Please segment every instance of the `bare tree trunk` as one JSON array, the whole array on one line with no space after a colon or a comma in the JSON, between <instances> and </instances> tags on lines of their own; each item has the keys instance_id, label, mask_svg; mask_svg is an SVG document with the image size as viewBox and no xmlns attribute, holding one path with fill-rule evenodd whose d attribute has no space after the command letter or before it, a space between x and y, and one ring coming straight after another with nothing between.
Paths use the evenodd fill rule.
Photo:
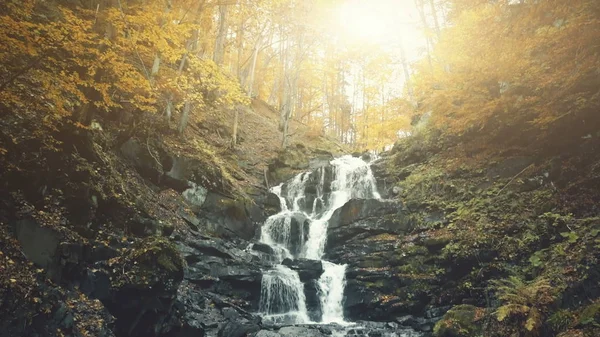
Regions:
<instances>
[{"instance_id":1,"label":"bare tree trunk","mask_svg":"<svg viewBox=\"0 0 600 337\"><path fill-rule=\"evenodd\" d=\"M250 68L249 73L247 88L248 96L251 97L253 96L254 80L255 78L256 66L258 55L259 50L262 39L262 37L259 37L254 47L251 64Z\"/></svg>"},{"instance_id":2,"label":"bare tree trunk","mask_svg":"<svg viewBox=\"0 0 600 337\"><path fill-rule=\"evenodd\" d=\"M232 130L232 134L231 147L235 148L237 144L238 128L239 116L239 112L240 108L235 106L234 111L234 117Z\"/></svg>"},{"instance_id":3,"label":"bare tree trunk","mask_svg":"<svg viewBox=\"0 0 600 337\"><path fill-rule=\"evenodd\" d=\"M409 98L410 102L414 107L416 105L416 101L415 101L413 89L410 80L410 71L404 47L402 43L400 43L401 63L402 63L403 71L405 79L405 84Z\"/></svg>"},{"instance_id":4,"label":"bare tree trunk","mask_svg":"<svg viewBox=\"0 0 600 337\"><path fill-rule=\"evenodd\" d=\"M415 0L415 4L416 4L425 33L426 39L426 46L427 50L428 62L430 67L430 71L433 72L433 66L431 54L432 44L431 38L429 30L429 26L425 15L424 0Z\"/></svg>"},{"instance_id":5,"label":"bare tree trunk","mask_svg":"<svg viewBox=\"0 0 600 337\"><path fill-rule=\"evenodd\" d=\"M225 43L227 32L227 23L228 5L219 5L219 26L216 40L215 45L213 57L213 61L218 65L222 65L224 61L225 49Z\"/></svg>"},{"instance_id":6,"label":"bare tree trunk","mask_svg":"<svg viewBox=\"0 0 600 337\"><path fill-rule=\"evenodd\" d=\"M433 18L434 22L434 26L437 38L439 40L441 32L439 21L438 22L437 10L435 6L435 0L429 0L430 5Z\"/></svg>"},{"instance_id":7,"label":"bare tree trunk","mask_svg":"<svg viewBox=\"0 0 600 337\"><path fill-rule=\"evenodd\" d=\"M179 126L178 130L181 135L183 135L189 119L189 115L191 110L191 102L188 100L186 100L183 108L182 115Z\"/></svg>"}]
</instances>

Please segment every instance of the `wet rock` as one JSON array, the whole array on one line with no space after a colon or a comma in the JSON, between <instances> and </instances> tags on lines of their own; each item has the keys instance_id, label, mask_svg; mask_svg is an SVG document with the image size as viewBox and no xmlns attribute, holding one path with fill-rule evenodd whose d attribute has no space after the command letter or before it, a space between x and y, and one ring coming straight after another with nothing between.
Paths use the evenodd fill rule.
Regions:
<instances>
[{"instance_id":1,"label":"wet rock","mask_svg":"<svg viewBox=\"0 0 600 337\"><path fill-rule=\"evenodd\" d=\"M353 199L334 212L329 222L329 228L325 252L329 256L335 254L334 250L345 250L344 246L348 241L361 234L376 235L378 234L389 233L401 234L409 232L414 226L410 218L402 215L403 206L399 203L370 199L366 200L360 199Z\"/></svg>"},{"instance_id":2,"label":"wet rock","mask_svg":"<svg viewBox=\"0 0 600 337\"><path fill-rule=\"evenodd\" d=\"M267 217L280 212L281 210L281 201L277 195L273 193L267 193L263 203L265 211L265 214Z\"/></svg>"},{"instance_id":3,"label":"wet rock","mask_svg":"<svg viewBox=\"0 0 600 337\"><path fill-rule=\"evenodd\" d=\"M409 327L417 331L427 332L431 332L436 322L440 320L437 318L429 319L421 317L417 317L410 315L406 315L396 319L396 322L402 326Z\"/></svg>"},{"instance_id":4,"label":"wet rock","mask_svg":"<svg viewBox=\"0 0 600 337\"><path fill-rule=\"evenodd\" d=\"M302 282L307 282L310 280L314 280L318 279L324 271L322 261L318 260L300 259L286 259L281 263L293 270L297 271Z\"/></svg>"},{"instance_id":5,"label":"wet rock","mask_svg":"<svg viewBox=\"0 0 600 337\"><path fill-rule=\"evenodd\" d=\"M243 337L248 336L260 330L260 327L255 323L251 322L247 322L236 320L230 320L218 331L218 337Z\"/></svg>"},{"instance_id":6,"label":"wet rock","mask_svg":"<svg viewBox=\"0 0 600 337\"><path fill-rule=\"evenodd\" d=\"M281 337L281 335L275 332L268 330L261 330L253 337Z\"/></svg>"},{"instance_id":7,"label":"wet rock","mask_svg":"<svg viewBox=\"0 0 600 337\"><path fill-rule=\"evenodd\" d=\"M304 245L308 239L310 221L304 213L296 212L290 215L278 216L269 219L269 224L267 229L272 239L276 242L286 247L293 256L298 256L302 253Z\"/></svg>"},{"instance_id":8,"label":"wet rock","mask_svg":"<svg viewBox=\"0 0 600 337\"><path fill-rule=\"evenodd\" d=\"M233 297L240 300L247 301L248 308L256 307L260 296L260 287L262 276L260 266L254 263L251 254L240 249L230 242L216 239L205 239L197 238L185 243L180 243L178 247L188 265L185 275L186 280L221 295Z\"/></svg>"},{"instance_id":9,"label":"wet rock","mask_svg":"<svg viewBox=\"0 0 600 337\"><path fill-rule=\"evenodd\" d=\"M334 158L333 154L329 153L331 152L322 151L313 155L313 156L309 161L309 167L311 170L315 170L329 165L329 164Z\"/></svg>"},{"instance_id":10,"label":"wet rock","mask_svg":"<svg viewBox=\"0 0 600 337\"><path fill-rule=\"evenodd\" d=\"M274 255L275 253L275 252L272 247L266 244L260 243L254 243L252 246L252 250L264 253L270 255Z\"/></svg>"},{"instance_id":11,"label":"wet rock","mask_svg":"<svg viewBox=\"0 0 600 337\"><path fill-rule=\"evenodd\" d=\"M308 312L309 318L313 321L319 321L322 316L322 311L320 297L320 287L317 279L313 279L315 280L310 280L304 283L304 291L306 299L306 305Z\"/></svg>"},{"instance_id":12,"label":"wet rock","mask_svg":"<svg viewBox=\"0 0 600 337\"><path fill-rule=\"evenodd\" d=\"M334 171L332 165L328 165L311 172L306 182L304 193L304 200L301 200L300 207L301 205L301 210L307 213L314 213L318 214L322 213L330 202L331 194L332 182L334 179ZM316 198L321 197L321 200Z\"/></svg>"},{"instance_id":13,"label":"wet rock","mask_svg":"<svg viewBox=\"0 0 600 337\"><path fill-rule=\"evenodd\" d=\"M297 326L292 326L286 327L281 328L278 332L280 336L285 337L324 337L325 335L320 331L316 328L305 327Z\"/></svg>"}]
</instances>

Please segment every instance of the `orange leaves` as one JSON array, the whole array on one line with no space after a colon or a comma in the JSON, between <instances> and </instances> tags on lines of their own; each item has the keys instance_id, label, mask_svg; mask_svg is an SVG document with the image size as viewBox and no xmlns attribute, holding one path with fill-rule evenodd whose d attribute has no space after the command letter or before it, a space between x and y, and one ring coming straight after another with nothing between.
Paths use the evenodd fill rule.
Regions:
<instances>
[{"instance_id":1,"label":"orange leaves","mask_svg":"<svg viewBox=\"0 0 600 337\"><path fill-rule=\"evenodd\" d=\"M435 62L431 68L426 60L418 65L418 72L415 78L415 91L426 110L432 110L435 124L450 134L460 135L468 131L485 130L491 136L504 128L519 125L522 130L546 128L561 121L562 117L569 113L576 114L594 109L591 75L600 63L597 41L600 41L600 26L593 12L598 10L597 2L590 0L578 0L563 4L543 1L512 5L502 2L491 3L486 1L452 0L454 7L452 15L452 26L447 28L435 48L433 56Z\"/></svg>"}]
</instances>

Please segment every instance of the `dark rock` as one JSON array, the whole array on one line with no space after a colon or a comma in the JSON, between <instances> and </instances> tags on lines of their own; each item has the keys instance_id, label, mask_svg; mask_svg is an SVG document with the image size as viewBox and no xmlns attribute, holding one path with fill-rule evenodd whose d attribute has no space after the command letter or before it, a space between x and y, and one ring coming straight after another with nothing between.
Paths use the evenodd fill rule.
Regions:
<instances>
[{"instance_id":1,"label":"dark rock","mask_svg":"<svg viewBox=\"0 0 600 337\"><path fill-rule=\"evenodd\" d=\"M275 332L268 330L261 330L253 337L281 337L281 335Z\"/></svg>"},{"instance_id":2,"label":"dark rock","mask_svg":"<svg viewBox=\"0 0 600 337\"><path fill-rule=\"evenodd\" d=\"M186 324L181 327L177 328L165 335L165 337L203 337L205 336L205 332L204 328L200 325L188 325Z\"/></svg>"},{"instance_id":3,"label":"dark rock","mask_svg":"<svg viewBox=\"0 0 600 337\"><path fill-rule=\"evenodd\" d=\"M155 158L155 154L150 152L150 147L143 144L138 140L133 137L121 145L120 151L123 157L132 163L136 170L145 178L157 185L160 183L160 179L163 174L162 165Z\"/></svg>"},{"instance_id":4,"label":"dark rock","mask_svg":"<svg viewBox=\"0 0 600 337\"><path fill-rule=\"evenodd\" d=\"M286 259L281 263L293 270L297 271L302 282L306 282L310 280L316 280L321 276L324 271L322 261L318 260L298 259L292 260L290 259Z\"/></svg>"},{"instance_id":5,"label":"dark rock","mask_svg":"<svg viewBox=\"0 0 600 337\"><path fill-rule=\"evenodd\" d=\"M315 328L296 326L291 326L289 327L285 327L281 328L278 332L280 336L285 337L322 337L326 336L317 328Z\"/></svg>"},{"instance_id":6,"label":"dark rock","mask_svg":"<svg viewBox=\"0 0 600 337\"><path fill-rule=\"evenodd\" d=\"M383 201L372 199L365 200L361 199L353 199L334 212L329 222L329 228L326 246L326 255L331 256L335 250L342 250L347 241L361 234L369 233L369 235L375 235L385 233L393 233L400 234L409 232L414 226L411 219L402 215L403 208L401 204L393 202Z\"/></svg>"},{"instance_id":7,"label":"dark rock","mask_svg":"<svg viewBox=\"0 0 600 337\"><path fill-rule=\"evenodd\" d=\"M260 330L260 327L256 323L250 322L246 322L235 320L230 320L218 331L218 337L243 337L248 336Z\"/></svg>"},{"instance_id":8,"label":"dark rock","mask_svg":"<svg viewBox=\"0 0 600 337\"><path fill-rule=\"evenodd\" d=\"M52 268L57 262L57 253L60 240L60 237L58 233L52 229L41 226L38 222L31 218L28 218L17 221L15 226L16 230L16 235L21 245L23 252L27 257L30 260L42 268Z\"/></svg>"},{"instance_id":9,"label":"dark rock","mask_svg":"<svg viewBox=\"0 0 600 337\"><path fill-rule=\"evenodd\" d=\"M262 278L262 273L260 267L252 262L252 255L239 249L229 242L216 239L196 239L185 244L178 244L179 248L188 265L185 278L192 283L199 285L216 293L246 301L249 307L257 307L260 296L260 286Z\"/></svg>"},{"instance_id":10,"label":"dark rock","mask_svg":"<svg viewBox=\"0 0 600 337\"><path fill-rule=\"evenodd\" d=\"M452 306L444 306L442 307L435 307L430 309L425 312L425 318L439 318L443 316L451 307Z\"/></svg>"},{"instance_id":11,"label":"dark rock","mask_svg":"<svg viewBox=\"0 0 600 337\"><path fill-rule=\"evenodd\" d=\"M271 255L275 254L275 252L272 247L266 244L260 243L254 243L252 246L252 250L258 251L267 254Z\"/></svg>"},{"instance_id":12,"label":"dark rock","mask_svg":"<svg viewBox=\"0 0 600 337\"><path fill-rule=\"evenodd\" d=\"M481 336L482 326L482 322L479 321L484 317L485 309L476 307L472 305L467 305L463 304L454 307L447 312L439 322L435 325L434 332L434 337L450 337L461 336L468 337Z\"/></svg>"},{"instance_id":13,"label":"dark rock","mask_svg":"<svg viewBox=\"0 0 600 337\"><path fill-rule=\"evenodd\" d=\"M406 315L396 319L396 322L402 326L409 327L417 331L428 332L433 331L434 324L440 319L438 318L429 319L421 317L417 317L410 315Z\"/></svg>"},{"instance_id":14,"label":"dark rock","mask_svg":"<svg viewBox=\"0 0 600 337\"><path fill-rule=\"evenodd\" d=\"M144 237L157 234L160 232L162 225L159 221L155 219L147 218L136 215L130 222L128 222L127 226L131 233L139 237Z\"/></svg>"},{"instance_id":15,"label":"dark rock","mask_svg":"<svg viewBox=\"0 0 600 337\"><path fill-rule=\"evenodd\" d=\"M322 311L320 297L320 289L319 284L317 279L313 279L308 281L304 283L304 291L306 299L306 304L309 318L313 321L319 321L322 316Z\"/></svg>"},{"instance_id":16,"label":"dark rock","mask_svg":"<svg viewBox=\"0 0 600 337\"><path fill-rule=\"evenodd\" d=\"M263 204L264 205L265 213L266 217L279 213L281 210L281 201L277 195L273 193L267 193Z\"/></svg>"},{"instance_id":17,"label":"dark rock","mask_svg":"<svg viewBox=\"0 0 600 337\"><path fill-rule=\"evenodd\" d=\"M175 246L166 239L159 237L151 237L137 243L121 256L108 264L107 270L110 274L112 282L109 297L103 300L106 307L116 318L116 330L119 335L128 336L157 336L163 331L171 329L169 320L177 294L177 290L184 276L184 261Z\"/></svg>"},{"instance_id":18,"label":"dark rock","mask_svg":"<svg viewBox=\"0 0 600 337\"><path fill-rule=\"evenodd\" d=\"M209 191L199 213L201 222L206 228L214 232L227 236L231 236L249 240L253 238L255 234L256 227L254 223L247 212L245 203L241 200L235 200L223 195Z\"/></svg>"},{"instance_id":19,"label":"dark rock","mask_svg":"<svg viewBox=\"0 0 600 337\"><path fill-rule=\"evenodd\" d=\"M384 201L373 199L352 199L343 206L334 212L329 222L330 224L330 228L337 228L353 224L360 220L364 220L370 218L374 218L389 214L394 214L399 215L402 208L401 204L389 201ZM389 230L396 230L392 226ZM402 228L399 230L403 231L405 229Z\"/></svg>"},{"instance_id":20,"label":"dark rock","mask_svg":"<svg viewBox=\"0 0 600 337\"><path fill-rule=\"evenodd\" d=\"M95 298L101 300L107 300L110 295L110 291L111 283L109 273L103 270L97 269L92 270L86 270L85 276L81 285L81 290L90 297Z\"/></svg>"}]
</instances>

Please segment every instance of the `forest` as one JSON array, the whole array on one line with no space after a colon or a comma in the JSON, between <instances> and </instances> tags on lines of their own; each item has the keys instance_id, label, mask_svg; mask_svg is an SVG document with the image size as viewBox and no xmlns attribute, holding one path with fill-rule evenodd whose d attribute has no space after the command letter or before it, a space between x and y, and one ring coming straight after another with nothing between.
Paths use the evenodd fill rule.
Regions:
<instances>
[{"instance_id":1,"label":"forest","mask_svg":"<svg viewBox=\"0 0 600 337\"><path fill-rule=\"evenodd\" d=\"M600 336L600 1L594 0L2 0L0 8L0 336L234 337L375 336L461 337Z\"/></svg>"}]
</instances>

